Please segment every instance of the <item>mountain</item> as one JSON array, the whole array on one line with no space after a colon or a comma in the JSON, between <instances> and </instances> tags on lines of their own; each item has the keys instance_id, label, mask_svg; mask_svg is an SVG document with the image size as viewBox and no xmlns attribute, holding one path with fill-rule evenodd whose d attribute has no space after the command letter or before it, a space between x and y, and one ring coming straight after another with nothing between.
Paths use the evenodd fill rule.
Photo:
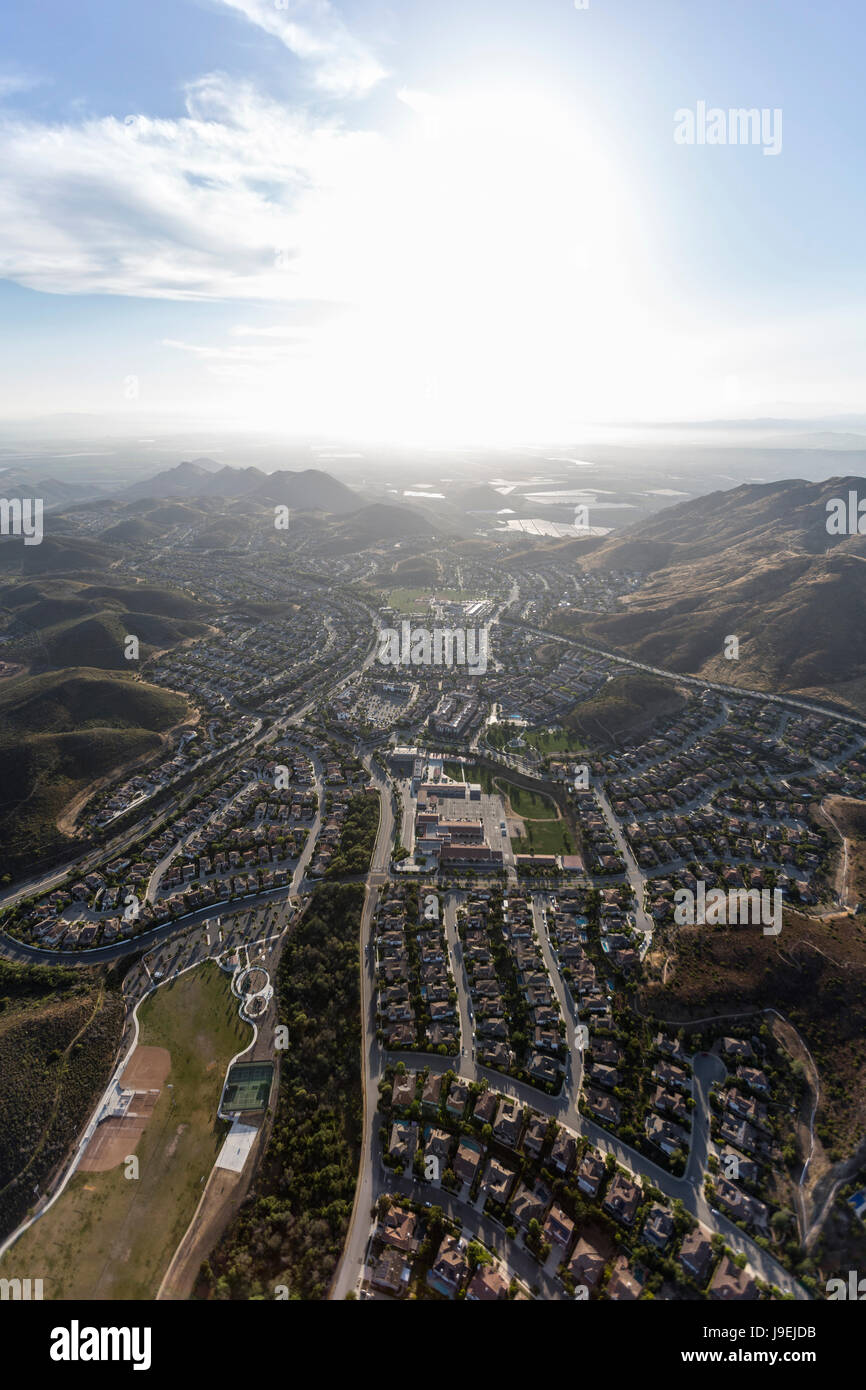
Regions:
<instances>
[{"instance_id":1,"label":"mountain","mask_svg":"<svg viewBox=\"0 0 866 1390\"><path fill-rule=\"evenodd\" d=\"M318 470L309 469L298 472L280 470L264 475L264 481L258 485L247 495L265 504L282 504L299 511L321 511L336 515L357 511L360 499L357 494L329 474Z\"/></svg>"},{"instance_id":2,"label":"mountain","mask_svg":"<svg viewBox=\"0 0 866 1390\"><path fill-rule=\"evenodd\" d=\"M554 619L556 630L577 634L653 665L723 682L835 700L866 711L866 632L861 621L866 604L866 536L827 534L827 502L853 491L866 499L866 478L841 477L814 484L800 480L739 487L685 502L611 538L578 561L585 570L639 572L644 582L620 599L616 612L604 614L573 610ZM739 639L739 659L727 660L723 650L729 635Z\"/></svg>"},{"instance_id":3,"label":"mountain","mask_svg":"<svg viewBox=\"0 0 866 1390\"><path fill-rule=\"evenodd\" d=\"M0 468L0 496L8 499L29 497L42 499L44 507L47 509L78 502L93 491L89 488L78 484L65 482L49 477L37 479L32 472L18 468Z\"/></svg>"},{"instance_id":4,"label":"mountain","mask_svg":"<svg viewBox=\"0 0 866 1390\"><path fill-rule=\"evenodd\" d=\"M281 504L300 511L316 510L338 515L356 510L361 499L349 488L326 472L310 469L294 472L282 469L268 474L255 467L238 468L216 465L210 460L184 462L133 485L124 491L124 497L145 499L168 498L181 500L200 499L243 499L265 507Z\"/></svg>"},{"instance_id":5,"label":"mountain","mask_svg":"<svg viewBox=\"0 0 866 1390\"><path fill-rule=\"evenodd\" d=\"M172 468L163 470L152 477L131 485L123 490L123 496L131 498L181 498L200 495L206 495L214 475L212 469L193 461L185 461Z\"/></svg>"}]
</instances>

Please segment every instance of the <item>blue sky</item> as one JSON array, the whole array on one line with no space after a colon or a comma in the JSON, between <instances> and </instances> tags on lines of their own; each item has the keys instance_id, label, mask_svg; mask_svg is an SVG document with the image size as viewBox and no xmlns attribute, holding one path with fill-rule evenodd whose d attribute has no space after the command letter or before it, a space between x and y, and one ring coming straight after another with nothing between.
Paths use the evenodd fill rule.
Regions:
<instances>
[{"instance_id":1,"label":"blue sky","mask_svg":"<svg viewBox=\"0 0 866 1390\"><path fill-rule=\"evenodd\" d=\"M0 286L4 418L76 410L164 418L196 412L219 424L400 439L571 438L586 422L839 414L863 411L863 99L858 87L866 22L860 0L719 0L593 0L581 11L569 0L440 0L439 4L284 0L151 0L146 7L105 0L6 0L0 19ZM779 154L765 154L761 144L676 144L675 112L705 107L781 110Z\"/></svg>"}]
</instances>

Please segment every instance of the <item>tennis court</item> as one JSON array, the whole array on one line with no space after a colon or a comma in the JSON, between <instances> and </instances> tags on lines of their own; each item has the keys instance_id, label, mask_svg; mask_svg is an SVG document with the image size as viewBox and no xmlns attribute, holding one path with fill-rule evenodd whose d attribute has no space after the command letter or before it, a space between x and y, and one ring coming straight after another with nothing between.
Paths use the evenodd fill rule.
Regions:
<instances>
[{"instance_id":1,"label":"tennis court","mask_svg":"<svg viewBox=\"0 0 866 1390\"><path fill-rule=\"evenodd\" d=\"M220 1108L223 1113L249 1112L266 1109L275 1067L272 1062L255 1062L253 1063L236 1063L230 1069L225 1085L222 1103Z\"/></svg>"}]
</instances>

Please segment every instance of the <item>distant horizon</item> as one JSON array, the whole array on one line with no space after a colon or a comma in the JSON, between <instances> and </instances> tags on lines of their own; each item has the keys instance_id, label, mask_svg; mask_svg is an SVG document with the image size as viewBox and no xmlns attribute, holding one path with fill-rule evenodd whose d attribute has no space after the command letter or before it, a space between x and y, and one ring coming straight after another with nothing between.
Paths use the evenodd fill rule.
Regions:
<instances>
[{"instance_id":1,"label":"distant horizon","mask_svg":"<svg viewBox=\"0 0 866 1390\"><path fill-rule=\"evenodd\" d=\"M750 417L588 423L580 433L509 440L476 437L456 438L433 442L414 438L389 438L331 431L294 431L232 420L202 419L180 412L131 417L110 412L52 412L34 416L0 416L0 450L24 435L57 443L79 439L122 441L173 447L162 441L209 436L216 440L260 440L263 447L278 445L326 451L356 446L389 450L419 449L434 455L468 450L514 452L551 449L579 450L583 447L631 444L648 447L662 443L675 447L724 445L727 439L734 448L807 448L843 452L866 447L866 415ZM797 444L801 438L815 442Z\"/></svg>"}]
</instances>

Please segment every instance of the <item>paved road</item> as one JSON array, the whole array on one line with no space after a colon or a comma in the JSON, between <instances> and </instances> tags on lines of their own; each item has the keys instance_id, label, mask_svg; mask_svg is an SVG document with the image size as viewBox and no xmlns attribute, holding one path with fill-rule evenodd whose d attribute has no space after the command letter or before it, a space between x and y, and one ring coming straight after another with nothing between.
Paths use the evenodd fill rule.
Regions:
<instances>
[{"instance_id":1,"label":"paved road","mask_svg":"<svg viewBox=\"0 0 866 1390\"><path fill-rule=\"evenodd\" d=\"M374 906L379 894L372 873L362 920L362 986L364 1121L361 1159L355 1204L343 1256L332 1287L331 1298L342 1299L358 1285L370 1237L370 1214L377 1196L384 1191L403 1191L444 1206L449 1199L463 1210L454 1212L457 1220L474 1220L481 1240L483 1221L488 1220L441 1189L407 1179L399 1180L381 1165L378 1138L378 1086L387 1064L400 1062L437 1072L453 1070L471 1082L481 1082L587 1137L603 1154L612 1153L620 1164L639 1177L647 1179L671 1199L677 1199L708 1231L720 1233L733 1251L743 1253L761 1278L802 1300L809 1296L778 1262L724 1216L710 1209L702 1189L709 1143L709 1091L713 1081L721 1079L726 1071L718 1057L697 1055L694 1059L692 1146L685 1176L674 1176L578 1111L581 1060L575 1046L575 1024L547 937L540 894L533 898L533 911L546 962L564 1010L574 1073L566 1079L559 1095L551 1097L533 1087L478 1063L471 1046L465 1046L457 1058L421 1053L387 1053L375 1039L375 985L372 952L368 950ZM459 995L462 1039L466 1043L469 1020L462 956L455 941L458 894L448 894L445 906L446 931ZM549 1281L533 1260L532 1280L546 1297L561 1297L561 1290L546 1287ZM521 1272L511 1259L527 1254L511 1244L507 1253L510 1266Z\"/></svg>"},{"instance_id":2,"label":"paved road","mask_svg":"<svg viewBox=\"0 0 866 1390\"><path fill-rule=\"evenodd\" d=\"M461 1051L474 1059L474 1032L468 979L463 954L463 948L457 928L457 909L466 894L453 891L445 895L444 918L446 939L450 957L451 969L457 991L460 1023Z\"/></svg>"},{"instance_id":3,"label":"paved road","mask_svg":"<svg viewBox=\"0 0 866 1390\"><path fill-rule=\"evenodd\" d=\"M758 699L789 708L798 709L853 725L866 731L866 718L849 714L820 703L729 684L722 683L638 662L620 653L597 647L582 640L564 637L551 631L511 620L502 619L508 625L522 628L546 639L591 652L609 659L619 664L673 681L715 691L723 695L734 698Z\"/></svg>"},{"instance_id":4,"label":"paved road","mask_svg":"<svg viewBox=\"0 0 866 1390\"><path fill-rule=\"evenodd\" d=\"M558 999L560 1010L565 1021L569 1060L568 1068L563 1083L563 1097L567 1098L568 1105L563 1122L574 1128L581 1122L578 1104L583 1076L583 1054L577 1043L577 1028L580 1016L560 973L549 938L547 920L546 895L534 894L531 899L534 925L550 981Z\"/></svg>"},{"instance_id":5,"label":"paved road","mask_svg":"<svg viewBox=\"0 0 866 1390\"><path fill-rule=\"evenodd\" d=\"M626 866L626 876L635 896L635 922L644 937L643 956L651 944L653 932L653 922L644 909L644 878L625 838L605 792L598 783L594 783L592 789L620 854Z\"/></svg>"},{"instance_id":6,"label":"paved road","mask_svg":"<svg viewBox=\"0 0 866 1390\"><path fill-rule=\"evenodd\" d=\"M366 1247L370 1212L377 1194L376 1181L378 1135L377 1128L378 1085L384 1069L384 1054L376 1038L375 958L372 948L372 923L382 885L386 882L393 844L394 828L393 798L390 784L370 755L365 755L363 761L379 791L380 821L372 858L360 928L363 1120L361 1154L352 1215L343 1254L332 1285L331 1298L342 1299L357 1282Z\"/></svg>"},{"instance_id":7,"label":"paved road","mask_svg":"<svg viewBox=\"0 0 866 1390\"><path fill-rule=\"evenodd\" d=\"M313 761L318 805L315 818L289 884L210 904L130 938L88 950L68 950L37 947L0 933L0 954L9 959L34 964L72 965L79 966L111 963L140 950L144 950L220 913L252 908L267 902L296 897L301 893L310 891L322 880L307 880L305 875L321 828L324 793L323 768L310 749L305 749Z\"/></svg>"}]
</instances>

